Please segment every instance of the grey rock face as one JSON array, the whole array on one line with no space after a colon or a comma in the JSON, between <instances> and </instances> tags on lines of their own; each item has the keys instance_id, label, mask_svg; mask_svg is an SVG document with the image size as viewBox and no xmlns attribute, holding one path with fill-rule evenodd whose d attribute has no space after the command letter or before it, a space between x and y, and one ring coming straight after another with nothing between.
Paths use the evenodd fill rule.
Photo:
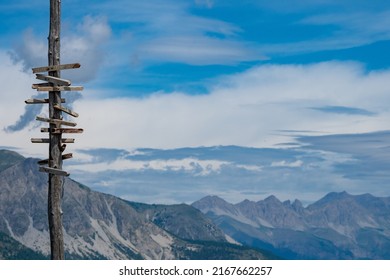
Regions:
<instances>
[{"instance_id":1,"label":"grey rock face","mask_svg":"<svg viewBox=\"0 0 390 280\"><path fill-rule=\"evenodd\" d=\"M150 221L167 231L183 239L190 240L199 240L208 241L227 242L224 234L213 222L197 209L186 204L174 205L150 205L141 203L129 202L129 204Z\"/></svg>"},{"instance_id":2,"label":"grey rock face","mask_svg":"<svg viewBox=\"0 0 390 280\"><path fill-rule=\"evenodd\" d=\"M342 193L330 193L320 200L305 208L298 200L282 202L273 196L257 202L253 202L246 200L237 204L230 204L219 198L206 197L192 204L211 218L226 233L241 243L269 250L286 258L301 259L390 259L390 202L390 198L380 198L367 194L353 196L343 191Z\"/></svg>"}]
</instances>

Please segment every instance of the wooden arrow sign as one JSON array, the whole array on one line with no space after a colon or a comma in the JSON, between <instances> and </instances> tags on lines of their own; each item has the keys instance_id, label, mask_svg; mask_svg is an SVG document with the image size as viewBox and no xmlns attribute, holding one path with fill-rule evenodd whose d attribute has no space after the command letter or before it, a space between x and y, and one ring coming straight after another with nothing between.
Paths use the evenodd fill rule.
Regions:
<instances>
[{"instance_id":1,"label":"wooden arrow sign","mask_svg":"<svg viewBox=\"0 0 390 280\"><path fill-rule=\"evenodd\" d=\"M26 102L24 103L29 104L44 104L49 103L49 99L28 99L24 101ZM66 101L63 97L61 100L62 103L65 103Z\"/></svg>"},{"instance_id":2,"label":"wooden arrow sign","mask_svg":"<svg viewBox=\"0 0 390 280\"><path fill-rule=\"evenodd\" d=\"M53 108L54 107L56 109L66 113L74 117L78 117L79 115L79 114L67 108L63 107L58 104L54 104Z\"/></svg>"},{"instance_id":3,"label":"wooden arrow sign","mask_svg":"<svg viewBox=\"0 0 390 280\"><path fill-rule=\"evenodd\" d=\"M40 86L36 88L38 92L39 91L82 91L84 89L83 86Z\"/></svg>"},{"instance_id":4,"label":"wooden arrow sign","mask_svg":"<svg viewBox=\"0 0 390 280\"><path fill-rule=\"evenodd\" d=\"M48 83L35 83L37 84L32 84L32 89L36 89L40 87L45 87L52 86L52 84Z\"/></svg>"},{"instance_id":5,"label":"wooden arrow sign","mask_svg":"<svg viewBox=\"0 0 390 280\"><path fill-rule=\"evenodd\" d=\"M83 129L79 128L55 128L51 130L51 133L55 134L68 133L83 133ZM50 132L50 128L41 128L41 132L46 133Z\"/></svg>"},{"instance_id":6,"label":"wooden arrow sign","mask_svg":"<svg viewBox=\"0 0 390 280\"><path fill-rule=\"evenodd\" d=\"M64 176L68 176L71 175L67 172L60 169L55 168L45 167L41 166L39 169L40 172L44 172L49 173L55 175Z\"/></svg>"},{"instance_id":7,"label":"wooden arrow sign","mask_svg":"<svg viewBox=\"0 0 390 280\"><path fill-rule=\"evenodd\" d=\"M31 138L31 142L34 143L50 143L50 139L48 138ZM62 141L60 142L65 143L74 143L75 139L69 138L64 138L60 140Z\"/></svg>"},{"instance_id":8,"label":"wooden arrow sign","mask_svg":"<svg viewBox=\"0 0 390 280\"><path fill-rule=\"evenodd\" d=\"M80 68L81 65L78 63L73 63L71 64L67 64L51 66L47 66L32 68L32 70L34 74L36 73L54 71L70 69L73 69Z\"/></svg>"},{"instance_id":9,"label":"wooden arrow sign","mask_svg":"<svg viewBox=\"0 0 390 280\"><path fill-rule=\"evenodd\" d=\"M73 122L64 121L64 120L53 119L45 118L37 116L36 119L37 120L39 121L46 122L58 125L63 125L75 127L77 124Z\"/></svg>"},{"instance_id":10,"label":"wooden arrow sign","mask_svg":"<svg viewBox=\"0 0 390 280\"><path fill-rule=\"evenodd\" d=\"M51 76L47 76L42 74L36 74L36 78L40 80L46 81L55 84L53 85L64 86L70 86L71 84L72 83L68 80L63 79Z\"/></svg>"},{"instance_id":11,"label":"wooden arrow sign","mask_svg":"<svg viewBox=\"0 0 390 280\"><path fill-rule=\"evenodd\" d=\"M62 155L62 160L64 160L68 159L73 158L73 154L71 153L66 154ZM40 165L44 165L49 164L49 159L44 159L46 160L42 160L38 161L39 166Z\"/></svg>"}]
</instances>

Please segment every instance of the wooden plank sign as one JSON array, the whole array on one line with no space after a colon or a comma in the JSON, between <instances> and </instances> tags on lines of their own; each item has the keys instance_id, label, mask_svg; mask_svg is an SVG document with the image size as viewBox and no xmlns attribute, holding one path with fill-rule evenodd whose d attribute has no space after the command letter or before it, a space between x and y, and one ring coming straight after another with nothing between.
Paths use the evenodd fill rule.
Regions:
<instances>
[{"instance_id":1,"label":"wooden plank sign","mask_svg":"<svg viewBox=\"0 0 390 280\"><path fill-rule=\"evenodd\" d=\"M57 129L58 128L54 129L54 133L58 132L61 133L83 133L84 130L81 128L61 128Z\"/></svg>"},{"instance_id":2,"label":"wooden plank sign","mask_svg":"<svg viewBox=\"0 0 390 280\"><path fill-rule=\"evenodd\" d=\"M47 76L42 74L36 74L36 78L40 80L46 81L55 84L53 85L64 86L70 86L71 84L72 83L68 80L63 79L51 76Z\"/></svg>"},{"instance_id":3,"label":"wooden plank sign","mask_svg":"<svg viewBox=\"0 0 390 280\"><path fill-rule=\"evenodd\" d=\"M44 104L49 103L49 99L28 99L24 101L26 102L24 103L29 104ZM63 97L61 100L62 103L65 103L66 101Z\"/></svg>"},{"instance_id":4,"label":"wooden plank sign","mask_svg":"<svg viewBox=\"0 0 390 280\"><path fill-rule=\"evenodd\" d=\"M64 160L68 159L73 158L73 154L71 153L66 154L62 155L62 160ZM49 159L44 159L46 160L42 160L38 161L39 166L40 165L44 165L49 164Z\"/></svg>"},{"instance_id":5,"label":"wooden plank sign","mask_svg":"<svg viewBox=\"0 0 390 280\"><path fill-rule=\"evenodd\" d=\"M83 129L79 128L55 128L51 130L51 133L55 134L68 133L83 133ZM46 133L50 132L50 128L41 128L41 132Z\"/></svg>"},{"instance_id":6,"label":"wooden plank sign","mask_svg":"<svg viewBox=\"0 0 390 280\"><path fill-rule=\"evenodd\" d=\"M50 143L50 139L48 138L31 138L31 142L34 143ZM69 138L64 138L60 140L62 141L60 142L65 143L74 143L75 139Z\"/></svg>"},{"instance_id":7,"label":"wooden plank sign","mask_svg":"<svg viewBox=\"0 0 390 280\"><path fill-rule=\"evenodd\" d=\"M32 68L32 70L34 74L36 73L54 71L70 69L73 69L80 68L80 63L72 63L70 64L57 65L51 66L47 66Z\"/></svg>"},{"instance_id":8,"label":"wooden plank sign","mask_svg":"<svg viewBox=\"0 0 390 280\"><path fill-rule=\"evenodd\" d=\"M56 109L66 113L74 117L78 117L79 115L79 114L67 108L63 107L58 104L54 104L53 108L54 107Z\"/></svg>"},{"instance_id":9,"label":"wooden plank sign","mask_svg":"<svg viewBox=\"0 0 390 280\"><path fill-rule=\"evenodd\" d=\"M32 89L37 89L39 87L43 87L52 86L52 84L48 83L35 83L37 84L32 84Z\"/></svg>"},{"instance_id":10,"label":"wooden plank sign","mask_svg":"<svg viewBox=\"0 0 390 280\"><path fill-rule=\"evenodd\" d=\"M71 175L67 172L60 169L55 168L45 167L41 166L39 169L40 172L44 172L49 173L55 175L64 176L68 176Z\"/></svg>"},{"instance_id":11,"label":"wooden plank sign","mask_svg":"<svg viewBox=\"0 0 390 280\"><path fill-rule=\"evenodd\" d=\"M36 119L37 120L39 121L46 122L58 125L63 125L75 127L77 124L73 122L64 121L64 120L53 119L45 118L37 116Z\"/></svg>"},{"instance_id":12,"label":"wooden plank sign","mask_svg":"<svg viewBox=\"0 0 390 280\"><path fill-rule=\"evenodd\" d=\"M36 88L38 92L39 91L82 91L84 89L83 86L41 86Z\"/></svg>"}]
</instances>

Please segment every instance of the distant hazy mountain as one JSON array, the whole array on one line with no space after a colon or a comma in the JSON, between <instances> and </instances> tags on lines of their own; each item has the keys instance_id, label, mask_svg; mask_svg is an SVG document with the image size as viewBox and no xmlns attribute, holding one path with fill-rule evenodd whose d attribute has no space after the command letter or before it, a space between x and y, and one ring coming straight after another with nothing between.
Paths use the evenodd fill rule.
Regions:
<instances>
[{"instance_id":1,"label":"distant hazy mountain","mask_svg":"<svg viewBox=\"0 0 390 280\"><path fill-rule=\"evenodd\" d=\"M289 201L281 202L276 197L271 196L262 201L254 202L246 200L236 204L231 204L218 197L208 196L192 204L212 219L225 233L243 244L269 250L274 253L289 259L390 259L390 198L380 198L367 194L354 196L342 191L342 193L330 193L315 203L305 207L296 199L293 203Z\"/></svg>"},{"instance_id":2,"label":"distant hazy mountain","mask_svg":"<svg viewBox=\"0 0 390 280\"><path fill-rule=\"evenodd\" d=\"M223 233L204 214L188 205L151 205L129 202L107 194L96 192L66 177L64 187L63 204L62 208L64 213L63 217L66 258L71 259L262 259L270 257L260 251L228 243ZM2 150L0 154L0 245L1 251L0 258L10 259L14 258L35 259L47 258L50 250L47 217L47 175L38 171L37 159L26 159L15 153Z\"/></svg>"},{"instance_id":3,"label":"distant hazy mountain","mask_svg":"<svg viewBox=\"0 0 390 280\"><path fill-rule=\"evenodd\" d=\"M4 150L0 150L0 172L15 164L24 160L24 157L17 153L12 151Z\"/></svg>"}]
</instances>

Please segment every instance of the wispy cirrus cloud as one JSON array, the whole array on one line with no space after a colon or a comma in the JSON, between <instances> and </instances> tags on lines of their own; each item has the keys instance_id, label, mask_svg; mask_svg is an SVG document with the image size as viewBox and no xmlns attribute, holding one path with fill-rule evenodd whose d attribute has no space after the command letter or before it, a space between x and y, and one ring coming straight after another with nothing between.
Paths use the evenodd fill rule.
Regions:
<instances>
[{"instance_id":1,"label":"wispy cirrus cloud","mask_svg":"<svg viewBox=\"0 0 390 280\"><path fill-rule=\"evenodd\" d=\"M328 48L349 48L373 43L379 41L386 40L390 40L390 31L388 27L390 23L390 10L389 8L382 11L378 11L372 12L368 11L360 11L348 13L337 13L337 12L326 14L327 13L307 17L300 21L300 24L323 26L333 26L337 28L326 38L321 40L329 42L323 45Z\"/></svg>"},{"instance_id":2,"label":"wispy cirrus cloud","mask_svg":"<svg viewBox=\"0 0 390 280\"><path fill-rule=\"evenodd\" d=\"M131 58L130 60L148 64L153 63L167 63L176 62L194 65L228 65L250 60L262 60L266 57L258 51L255 45L245 41L240 36L243 31L237 24L215 18L196 15L191 12L192 2L163 1L133 2L124 1L121 6L102 3L96 5L96 9L105 8L112 15L116 16L112 19L115 24L128 25L128 29L122 32L129 38L122 47L122 53ZM213 2L203 1L195 4L210 6Z\"/></svg>"},{"instance_id":3,"label":"wispy cirrus cloud","mask_svg":"<svg viewBox=\"0 0 390 280\"><path fill-rule=\"evenodd\" d=\"M377 115L375 113L364 109L351 107L339 106L331 106L327 105L329 106L317 107L313 107L309 109L311 109L327 113L341 114L350 115L356 115L369 116L373 116Z\"/></svg>"},{"instance_id":4,"label":"wispy cirrus cloud","mask_svg":"<svg viewBox=\"0 0 390 280\"><path fill-rule=\"evenodd\" d=\"M237 41L232 41L204 36L195 36L193 37L164 37L150 41L141 47L138 52L145 60L164 61L187 63L193 65L212 65L217 64L226 65L239 63L244 61L261 60L265 58L264 56L249 47L246 47L245 44Z\"/></svg>"},{"instance_id":5,"label":"wispy cirrus cloud","mask_svg":"<svg viewBox=\"0 0 390 280\"><path fill-rule=\"evenodd\" d=\"M335 166L337 171L347 178L357 179L366 182L368 190L372 188L387 188L389 177L388 171L390 167L390 148L389 144L390 138L390 131L386 130L367 133L327 135L308 137L303 136L298 139L309 145L308 148L316 150L330 151L331 152L348 154L356 160L338 164Z\"/></svg>"},{"instance_id":6,"label":"wispy cirrus cloud","mask_svg":"<svg viewBox=\"0 0 390 280\"><path fill-rule=\"evenodd\" d=\"M208 8L212 8L214 5L214 0L195 0L195 3L200 6L204 6Z\"/></svg>"},{"instance_id":7,"label":"wispy cirrus cloud","mask_svg":"<svg viewBox=\"0 0 390 280\"><path fill-rule=\"evenodd\" d=\"M303 24L324 25L332 25L341 27L334 35L345 36L349 34L358 35L370 36L374 39L388 39L389 34L390 32L387 27L390 22L389 17L390 13L390 9L384 9L386 10L373 12L374 11L365 11L345 13L327 13L309 16L299 22Z\"/></svg>"},{"instance_id":8,"label":"wispy cirrus cloud","mask_svg":"<svg viewBox=\"0 0 390 280\"><path fill-rule=\"evenodd\" d=\"M297 160L292 162L288 162L284 160L283 161L273 162L271 163L271 167L283 167L294 168L301 167L303 165L303 161L301 160Z\"/></svg>"},{"instance_id":9,"label":"wispy cirrus cloud","mask_svg":"<svg viewBox=\"0 0 390 280\"><path fill-rule=\"evenodd\" d=\"M288 6L281 1L264 1L248 1L247 5L264 13L274 15L273 18L278 19L277 27L281 21L284 27L280 29L276 28L274 33L268 38L277 39L275 42L265 39L258 47L263 54L270 57L289 56L316 53L326 51L336 51L369 45L377 42L390 40L390 36L388 28L390 10L387 1L381 0L373 2L365 1L327 1L318 1L296 0L290 1ZM292 18L289 20L284 20L285 15ZM272 19L268 24L275 24ZM288 36L292 34L296 34L296 36ZM287 29L290 33L286 34Z\"/></svg>"}]
</instances>

